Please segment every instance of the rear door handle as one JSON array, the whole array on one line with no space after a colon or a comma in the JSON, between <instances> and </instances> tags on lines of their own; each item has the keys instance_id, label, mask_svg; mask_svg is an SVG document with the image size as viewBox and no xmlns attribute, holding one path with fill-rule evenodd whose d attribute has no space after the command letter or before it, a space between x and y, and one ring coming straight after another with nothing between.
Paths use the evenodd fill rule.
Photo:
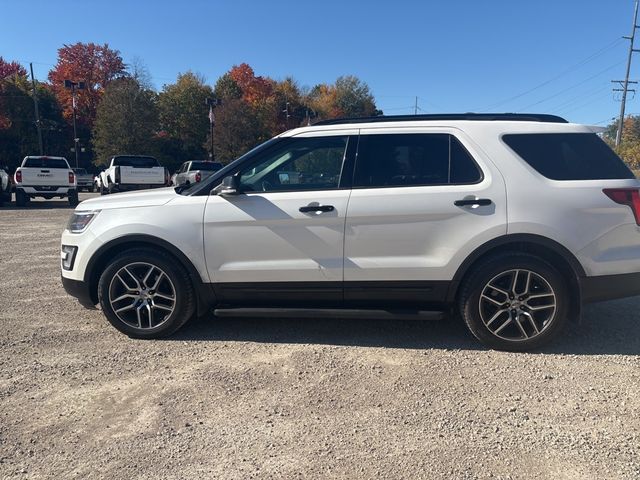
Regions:
<instances>
[{"instance_id":1,"label":"rear door handle","mask_svg":"<svg viewBox=\"0 0 640 480\"><path fill-rule=\"evenodd\" d=\"M457 206L487 206L491 204L492 203L491 199L481 198L483 199L463 199L454 201L454 205Z\"/></svg>"},{"instance_id":2,"label":"rear door handle","mask_svg":"<svg viewBox=\"0 0 640 480\"><path fill-rule=\"evenodd\" d=\"M299 211L303 213L316 212L331 212L335 210L335 207L331 205L307 205L309 206L304 206L299 208Z\"/></svg>"}]
</instances>

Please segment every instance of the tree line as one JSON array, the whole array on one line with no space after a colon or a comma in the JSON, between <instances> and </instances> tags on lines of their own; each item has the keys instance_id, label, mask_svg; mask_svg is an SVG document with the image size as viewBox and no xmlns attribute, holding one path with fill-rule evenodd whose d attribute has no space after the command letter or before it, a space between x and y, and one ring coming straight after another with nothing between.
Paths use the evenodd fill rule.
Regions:
<instances>
[{"instance_id":1,"label":"tree line","mask_svg":"<svg viewBox=\"0 0 640 480\"><path fill-rule=\"evenodd\" d=\"M65 80L84 83L84 88L76 91L76 122L80 151L79 156L80 166L89 168L107 164L111 156L118 154L140 154L156 156L163 164L173 170L184 161L208 158L210 141L210 108L206 99L215 99L213 110L214 127L213 144L215 160L225 163L231 161L258 144L288 129L330 118L381 115L367 84L354 76L341 76L333 83L302 87L291 77L278 80L258 75L245 63L234 66L210 86L201 75L189 71L178 75L175 83L165 84L159 92L154 89L149 72L139 60L127 66L118 50L110 48L108 44L77 43L59 48L57 62L49 72L46 82L35 81L44 151L46 155L65 156L74 164L73 107L72 91L64 86ZM0 57L0 164L14 169L24 156L39 154L39 147L32 84L25 67L16 61L9 61Z\"/></svg>"}]
</instances>

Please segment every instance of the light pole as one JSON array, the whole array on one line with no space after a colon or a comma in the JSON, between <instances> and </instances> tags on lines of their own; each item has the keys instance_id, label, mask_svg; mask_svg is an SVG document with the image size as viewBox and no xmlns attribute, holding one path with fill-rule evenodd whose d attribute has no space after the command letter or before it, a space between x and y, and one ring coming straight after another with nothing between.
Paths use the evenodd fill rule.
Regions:
<instances>
[{"instance_id":1,"label":"light pole","mask_svg":"<svg viewBox=\"0 0 640 480\"><path fill-rule=\"evenodd\" d=\"M64 82L64 87L71 90L72 94L73 120L74 141L75 161L76 168L80 167L79 166L79 149L78 147L79 139L77 135L76 122L76 90L80 90L85 89L85 82L76 82L66 79Z\"/></svg>"},{"instance_id":2,"label":"light pole","mask_svg":"<svg viewBox=\"0 0 640 480\"><path fill-rule=\"evenodd\" d=\"M209 111L210 133L210 151L209 155L211 161L214 161L214 130L215 120L214 111L214 107L221 104L220 100L214 97L205 99L205 104L209 106Z\"/></svg>"}]
</instances>

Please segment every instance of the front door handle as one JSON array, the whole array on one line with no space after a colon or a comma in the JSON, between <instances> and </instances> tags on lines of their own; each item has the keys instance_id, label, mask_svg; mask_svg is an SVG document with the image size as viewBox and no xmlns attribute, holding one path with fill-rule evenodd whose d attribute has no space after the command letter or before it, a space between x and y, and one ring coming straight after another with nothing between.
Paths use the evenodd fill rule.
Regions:
<instances>
[{"instance_id":1,"label":"front door handle","mask_svg":"<svg viewBox=\"0 0 640 480\"><path fill-rule=\"evenodd\" d=\"M491 204L492 203L491 199L481 198L483 199L466 199L458 200L454 201L454 205L457 206L487 206Z\"/></svg>"},{"instance_id":2,"label":"front door handle","mask_svg":"<svg viewBox=\"0 0 640 480\"><path fill-rule=\"evenodd\" d=\"M335 210L335 207L331 205L307 205L309 206L304 206L299 208L299 211L303 213L316 212L331 212Z\"/></svg>"}]
</instances>

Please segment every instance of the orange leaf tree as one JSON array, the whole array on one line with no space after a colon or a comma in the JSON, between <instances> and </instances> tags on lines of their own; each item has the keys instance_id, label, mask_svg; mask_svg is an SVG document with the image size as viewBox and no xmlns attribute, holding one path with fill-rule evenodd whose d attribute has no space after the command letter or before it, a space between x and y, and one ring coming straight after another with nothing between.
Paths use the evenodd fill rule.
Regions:
<instances>
[{"instance_id":1,"label":"orange leaf tree","mask_svg":"<svg viewBox=\"0 0 640 480\"><path fill-rule=\"evenodd\" d=\"M113 80L125 74L125 65L119 51L109 48L108 44L100 45L92 43L77 43L72 45L65 45L58 50L58 60L56 65L49 73L48 78L51 83L51 87L63 108L63 115L68 120L72 117L73 109L71 95L71 90L64 88L64 81L85 82L85 90L77 90L77 120L79 124L91 128L95 120L97 108L106 86Z\"/></svg>"}]
</instances>

